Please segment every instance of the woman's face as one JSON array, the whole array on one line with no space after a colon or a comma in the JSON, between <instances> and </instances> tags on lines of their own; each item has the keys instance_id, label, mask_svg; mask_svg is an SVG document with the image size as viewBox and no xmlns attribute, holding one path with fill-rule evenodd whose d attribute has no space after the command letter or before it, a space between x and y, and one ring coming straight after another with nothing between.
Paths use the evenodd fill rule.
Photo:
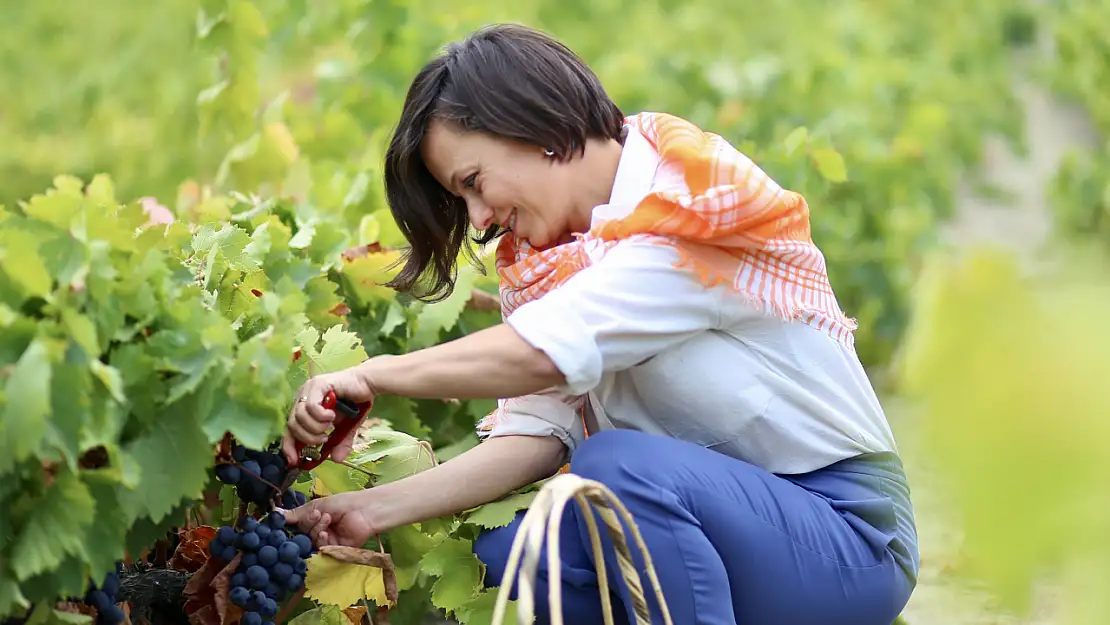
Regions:
<instances>
[{"instance_id":1,"label":"woman's face","mask_svg":"<svg viewBox=\"0 0 1110 625\"><path fill-rule=\"evenodd\" d=\"M544 149L498 138L483 133L461 131L456 126L439 121L432 121L421 147L425 164L433 176L445 189L465 201L469 218L475 229L484 230L495 224L511 230L535 248L543 249L569 241L573 232L584 232L589 229L592 210L596 205L607 202L615 172L615 163L609 176L607 189L596 181L604 172L591 172L585 167L591 163L588 147L586 156L563 163L545 154Z\"/></svg>"}]
</instances>

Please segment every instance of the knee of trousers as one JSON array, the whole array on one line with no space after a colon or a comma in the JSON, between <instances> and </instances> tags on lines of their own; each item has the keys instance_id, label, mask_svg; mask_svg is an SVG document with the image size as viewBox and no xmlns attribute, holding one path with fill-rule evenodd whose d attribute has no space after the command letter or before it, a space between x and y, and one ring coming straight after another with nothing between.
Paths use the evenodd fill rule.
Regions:
<instances>
[{"instance_id":1,"label":"knee of trousers","mask_svg":"<svg viewBox=\"0 0 1110 625\"><path fill-rule=\"evenodd\" d=\"M484 582L487 587L499 585L506 570L511 550L517 524L516 523L506 526L482 531L473 542L473 553L486 567L485 578ZM523 516L523 510L517 516Z\"/></svg>"},{"instance_id":2,"label":"knee of trousers","mask_svg":"<svg viewBox=\"0 0 1110 625\"><path fill-rule=\"evenodd\" d=\"M660 470L662 459L652 457L650 450L652 439L650 435L634 430L613 429L590 435L575 451L570 461L570 472L584 478L599 482L618 492L629 477L641 476Z\"/></svg>"}]
</instances>

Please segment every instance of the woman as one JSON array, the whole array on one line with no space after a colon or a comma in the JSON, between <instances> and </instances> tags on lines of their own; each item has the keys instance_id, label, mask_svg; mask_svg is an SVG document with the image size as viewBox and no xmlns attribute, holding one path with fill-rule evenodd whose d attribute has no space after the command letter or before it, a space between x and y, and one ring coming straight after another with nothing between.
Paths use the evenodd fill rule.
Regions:
<instances>
[{"instance_id":1,"label":"woman","mask_svg":"<svg viewBox=\"0 0 1110 625\"><path fill-rule=\"evenodd\" d=\"M318 445L335 415L318 404L329 389L358 402L386 393L418 398L501 398L498 410L479 425L483 443L432 470L377 488L319 499L286 514L320 543L360 545L373 533L474 507L554 473L569 458L571 472L607 484L632 512L652 554L675 623L767 625L889 625L905 605L916 581L919 560L909 491L889 426L852 346L854 323L839 310L825 273L823 256L811 242L804 198L782 189L725 141L673 116L647 113L625 118L587 67L570 50L540 33L516 25L482 29L431 62L416 75L385 161L388 203L412 250L392 286L432 299L450 292L457 258L472 226L483 244L497 239L504 323L448 343L404 355L374 357L352 369L313 378L303 386L289 420L285 451L293 457L294 440ZM571 505L564 520L561 557L565 619L584 624L602 622L596 572L583 522ZM520 517L513 525L484 533L474 546L487 568L487 585L498 585ZM537 608L545 619L547 590L540 579ZM611 548L606 561L610 580L619 579ZM339 460L350 452L350 439L334 453Z\"/></svg>"}]
</instances>

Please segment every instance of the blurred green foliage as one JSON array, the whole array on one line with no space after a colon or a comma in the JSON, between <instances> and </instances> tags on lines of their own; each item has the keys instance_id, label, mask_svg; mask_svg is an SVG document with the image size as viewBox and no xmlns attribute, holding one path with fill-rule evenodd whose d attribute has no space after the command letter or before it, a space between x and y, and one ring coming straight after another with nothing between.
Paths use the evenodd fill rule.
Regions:
<instances>
[{"instance_id":1,"label":"blurred green foliage","mask_svg":"<svg viewBox=\"0 0 1110 625\"><path fill-rule=\"evenodd\" d=\"M925 6L912 0L771 0L759 3L644 1L485 3L460 4L441 0L333 0L325 3L269 0L175 0L145 4L112 0L90 5L49 1L11 6L1 27L0 82L19 87L9 93L0 122L0 202L12 202L48 186L55 173L110 173L124 198L150 194L172 204L183 180L226 190L282 192L343 216L353 230L367 212L385 215L380 183L381 147L396 118L408 81L439 47L490 21L519 21L544 28L562 39L591 63L625 111L658 110L679 114L740 144L782 184L806 194L813 211L815 238L823 248L843 307L860 321L859 351L868 366L882 366L894 348L906 319L906 302L919 252L929 243L935 221L951 211L957 175L975 165L984 135L996 130L1018 141L1019 114L1008 87L1007 22L1015 5L1005 2L968 4L951 0ZM782 149L786 136L802 125L809 131L793 151ZM397 244L387 223L381 236Z\"/></svg>"},{"instance_id":2,"label":"blurred green foliage","mask_svg":"<svg viewBox=\"0 0 1110 625\"><path fill-rule=\"evenodd\" d=\"M922 406L923 442L945 484L966 535L962 551L965 561L951 571L987 585L1004 609L1028 616L1038 584L1048 583L1060 590L1061 625L1102 623L1110 612L1106 582L1110 580L1110 458L1104 447L1110 436L1110 390L1105 382L1110 375L1110 335L1101 313L1110 305L1110 265L1105 254L1066 251L1050 269L1030 271L1010 252L975 248L964 258L936 256L927 266L915 297L914 320L907 338L903 374L905 391Z\"/></svg>"},{"instance_id":3,"label":"blurred green foliage","mask_svg":"<svg viewBox=\"0 0 1110 625\"><path fill-rule=\"evenodd\" d=\"M1051 199L1058 226L1064 235L1099 242L1105 248L1110 248L1110 99L1107 94L1110 83L1110 39L1105 34L1110 31L1110 4L1097 0L1073 0L1068 2L1047 4L1040 15L1048 30L1048 40L1053 50L1053 56L1039 68L1044 84L1077 105L1089 116L1095 131L1092 151L1085 147L1072 151L1060 167L1051 191Z\"/></svg>"}]
</instances>

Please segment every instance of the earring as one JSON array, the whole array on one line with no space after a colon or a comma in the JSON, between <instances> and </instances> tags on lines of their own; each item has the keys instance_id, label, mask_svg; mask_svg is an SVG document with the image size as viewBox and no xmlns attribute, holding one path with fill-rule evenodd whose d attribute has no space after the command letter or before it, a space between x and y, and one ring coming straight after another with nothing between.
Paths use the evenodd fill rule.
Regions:
<instances>
[{"instance_id":1,"label":"earring","mask_svg":"<svg viewBox=\"0 0 1110 625\"><path fill-rule=\"evenodd\" d=\"M545 149L544 154L548 157L553 157L555 154L554 150L549 149Z\"/></svg>"}]
</instances>

